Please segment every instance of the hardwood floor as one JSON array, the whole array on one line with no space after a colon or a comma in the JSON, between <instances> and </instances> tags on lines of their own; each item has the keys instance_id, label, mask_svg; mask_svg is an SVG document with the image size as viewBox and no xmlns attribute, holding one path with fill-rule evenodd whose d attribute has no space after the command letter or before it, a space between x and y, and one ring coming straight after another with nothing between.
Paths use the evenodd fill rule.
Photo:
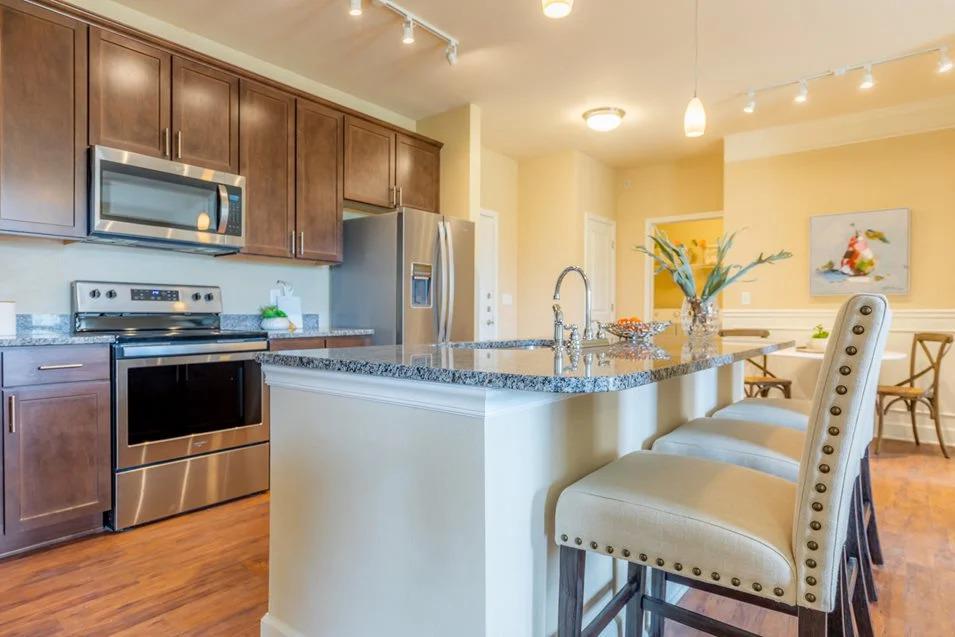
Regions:
<instances>
[{"instance_id":1,"label":"hardwood floor","mask_svg":"<svg viewBox=\"0 0 955 637\"><path fill-rule=\"evenodd\" d=\"M250 637L259 635L259 619L267 609L268 496L258 496L118 534L101 535L0 562L0 636L155 637L201 636ZM873 457L873 479L886 564L875 572L881 600L872 607L876 635L932 637L955 634L955 468L955 461L944 461L936 446L885 442L881 456ZM795 619L695 591L685 597L683 605L765 636L795 635ZM702 634L668 622L667 637L683 637Z\"/></svg>"}]
</instances>

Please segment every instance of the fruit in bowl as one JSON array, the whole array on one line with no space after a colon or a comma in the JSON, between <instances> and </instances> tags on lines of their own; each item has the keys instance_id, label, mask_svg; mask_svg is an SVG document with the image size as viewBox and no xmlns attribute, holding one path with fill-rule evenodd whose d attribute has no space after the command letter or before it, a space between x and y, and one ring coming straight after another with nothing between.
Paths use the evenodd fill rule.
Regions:
<instances>
[{"instance_id":1,"label":"fruit in bowl","mask_svg":"<svg viewBox=\"0 0 955 637\"><path fill-rule=\"evenodd\" d=\"M621 318L612 323L602 324L601 327L608 332L620 338L634 342L647 343L655 336L661 333L670 327L671 323L668 321L642 321L639 317L633 316Z\"/></svg>"}]
</instances>

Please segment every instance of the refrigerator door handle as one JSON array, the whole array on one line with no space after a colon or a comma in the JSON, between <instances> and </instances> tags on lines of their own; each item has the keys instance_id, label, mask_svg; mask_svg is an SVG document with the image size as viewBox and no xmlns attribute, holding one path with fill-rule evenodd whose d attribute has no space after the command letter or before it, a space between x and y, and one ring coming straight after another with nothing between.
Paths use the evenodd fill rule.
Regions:
<instances>
[{"instance_id":1,"label":"refrigerator door handle","mask_svg":"<svg viewBox=\"0 0 955 637\"><path fill-rule=\"evenodd\" d=\"M445 342L446 338L446 329L447 307L448 300L447 295L448 260L446 240L446 230L443 221L439 221L438 226L438 235L439 269L440 275L438 285L439 300L438 307L438 332L437 336L438 342Z\"/></svg>"},{"instance_id":2,"label":"refrigerator door handle","mask_svg":"<svg viewBox=\"0 0 955 637\"><path fill-rule=\"evenodd\" d=\"M450 341L451 337L454 316L455 294L455 272L456 266L455 262L453 236L450 222L444 220L445 229L445 233L447 245L448 261L449 265L447 270L448 276L447 314L445 330L445 340Z\"/></svg>"}]
</instances>

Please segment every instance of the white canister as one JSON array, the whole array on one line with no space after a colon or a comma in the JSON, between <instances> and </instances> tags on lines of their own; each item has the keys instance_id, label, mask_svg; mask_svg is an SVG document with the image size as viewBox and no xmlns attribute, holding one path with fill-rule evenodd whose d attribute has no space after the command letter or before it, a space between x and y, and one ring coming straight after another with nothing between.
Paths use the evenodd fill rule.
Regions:
<instances>
[{"instance_id":1,"label":"white canister","mask_svg":"<svg viewBox=\"0 0 955 637\"><path fill-rule=\"evenodd\" d=\"M0 301L0 337L16 336L16 306L15 302L9 301Z\"/></svg>"}]
</instances>

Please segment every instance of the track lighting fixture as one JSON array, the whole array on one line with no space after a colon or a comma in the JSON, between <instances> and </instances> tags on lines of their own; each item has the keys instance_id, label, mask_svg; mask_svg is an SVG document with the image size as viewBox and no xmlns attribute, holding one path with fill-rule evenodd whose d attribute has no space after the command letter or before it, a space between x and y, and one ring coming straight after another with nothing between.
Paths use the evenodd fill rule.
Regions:
<instances>
[{"instance_id":1,"label":"track lighting fixture","mask_svg":"<svg viewBox=\"0 0 955 637\"><path fill-rule=\"evenodd\" d=\"M415 23L410 18L405 20L403 28L403 33L402 42L405 44L413 44L415 41L414 29Z\"/></svg>"},{"instance_id":2,"label":"track lighting fixture","mask_svg":"<svg viewBox=\"0 0 955 637\"><path fill-rule=\"evenodd\" d=\"M751 114L756 111L756 93L753 91L749 91L747 95L747 101L743 109L744 113Z\"/></svg>"},{"instance_id":3,"label":"track lighting fixture","mask_svg":"<svg viewBox=\"0 0 955 637\"><path fill-rule=\"evenodd\" d=\"M377 7L386 9L399 16L402 20L402 42L407 45L413 44L416 39L416 27L420 27L424 31L447 43L445 50L445 56L450 66L454 66L457 62L460 51L460 45L458 40L450 34L390 0L374 0L373 4ZM349 0L349 14L357 16L362 14L362 0Z\"/></svg>"},{"instance_id":4,"label":"track lighting fixture","mask_svg":"<svg viewBox=\"0 0 955 637\"><path fill-rule=\"evenodd\" d=\"M362 0L350 0L350 7L349 14L353 16L358 16L362 15Z\"/></svg>"},{"instance_id":5,"label":"track lighting fixture","mask_svg":"<svg viewBox=\"0 0 955 637\"><path fill-rule=\"evenodd\" d=\"M799 104L804 103L808 100L809 89L808 88L808 82L805 80L800 80L799 85L799 90L794 98L794 102Z\"/></svg>"},{"instance_id":6,"label":"track lighting fixture","mask_svg":"<svg viewBox=\"0 0 955 637\"><path fill-rule=\"evenodd\" d=\"M946 73L952 70L955 66L949 55L948 47L942 47L939 51L939 58L937 68L937 73Z\"/></svg>"},{"instance_id":7,"label":"track lighting fixture","mask_svg":"<svg viewBox=\"0 0 955 637\"><path fill-rule=\"evenodd\" d=\"M875 86L875 81L873 75L872 68L872 64L865 64L863 71L863 78L859 86L860 89L865 90L870 89Z\"/></svg>"},{"instance_id":8,"label":"track lighting fixture","mask_svg":"<svg viewBox=\"0 0 955 637\"><path fill-rule=\"evenodd\" d=\"M458 46L455 42L447 46L446 51L446 58L449 64L452 66L456 65L458 58Z\"/></svg>"}]
</instances>

